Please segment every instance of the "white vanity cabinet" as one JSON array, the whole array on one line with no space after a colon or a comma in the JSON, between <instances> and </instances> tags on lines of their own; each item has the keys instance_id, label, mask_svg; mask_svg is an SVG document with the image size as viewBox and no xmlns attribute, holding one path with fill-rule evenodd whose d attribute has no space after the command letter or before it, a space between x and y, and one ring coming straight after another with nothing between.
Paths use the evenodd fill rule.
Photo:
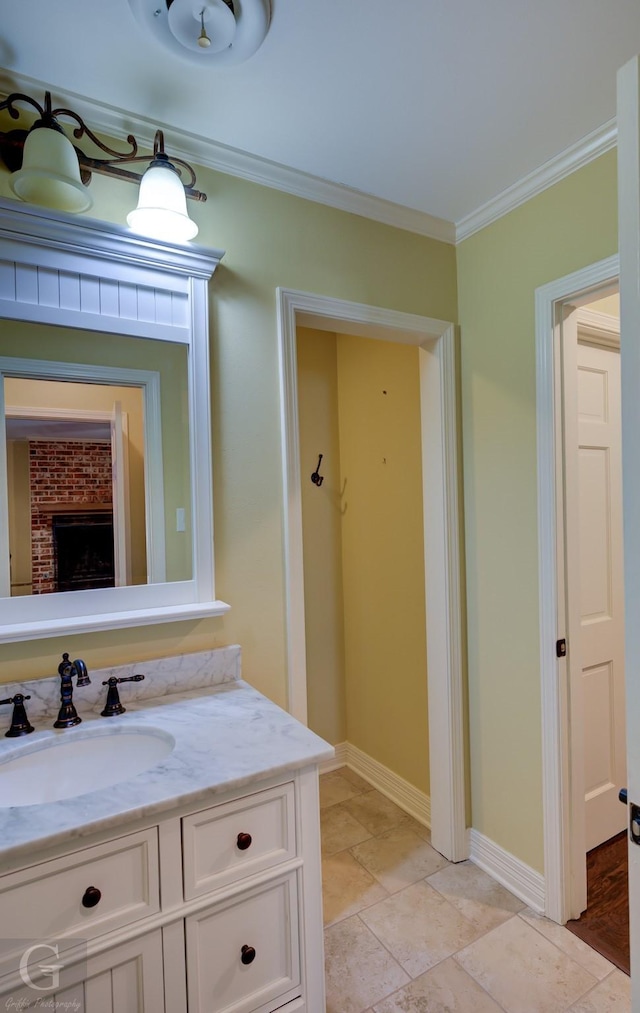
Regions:
<instances>
[{"instance_id":1,"label":"white vanity cabinet","mask_svg":"<svg viewBox=\"0 0 640 1013\"><path fill-rule=\"evenodd\" d=\"M119 826L119 836L94 835L79 849L77 837L66 854L59 846L52 858L39 853L30 866L12 870L0 878L0 922L4 953L0 958L0 1003L44 1001L45 997L79 1013L270 1013L276 1009L288 1013L324 1013L324 1000L318 790L317 768L311 766L264 781L255 781L240 792L217 793L199 805L176 809L154 823ZM31 941L55 945L58 951L34 951L31 974L37 988L14 973L21 953ZM37 964L60 964L54 981L50 970L38 977Z\"/></svg>"}]
</instances>

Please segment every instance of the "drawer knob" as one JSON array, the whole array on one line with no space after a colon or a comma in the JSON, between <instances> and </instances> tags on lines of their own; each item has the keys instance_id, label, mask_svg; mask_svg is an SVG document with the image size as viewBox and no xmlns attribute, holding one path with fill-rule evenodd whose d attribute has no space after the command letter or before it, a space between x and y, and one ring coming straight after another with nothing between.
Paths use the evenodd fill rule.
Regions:
<instances>
[{"instance_id":1,"label":"drawer knob","mask_svg":"<svg viewBox=\"0 0 640 1013\"><path fill-rule=\"evenodd\" d=\"M82 899L82 905L86 908L91 908L96 906L99 902L101 898L101 892L98 888L91 886L86 889Z\"/></svg>"},{"instance_id":2,"label":"drawer knob","mask_svg":"<svg viewBox=\"0 0 640 1013\"><path fill-rule=\"evenodd\" d=\"M240 832L237 837L237 848L240 850L245 850L249 848L252 843L252 838L250 834L242 832Z\"/></svg>"},{"instance_id":3,"label":"drawer knob","mask_svg":"<svg viewBox=\"0 0 640 1013\"><path fill-rule=\"evenodd\" d=\"M248 965L252 963L256 955L256 951L254 947L245 944L242 946L241 953L241 960L243 964Z\"/></svg>"}]
</instances>

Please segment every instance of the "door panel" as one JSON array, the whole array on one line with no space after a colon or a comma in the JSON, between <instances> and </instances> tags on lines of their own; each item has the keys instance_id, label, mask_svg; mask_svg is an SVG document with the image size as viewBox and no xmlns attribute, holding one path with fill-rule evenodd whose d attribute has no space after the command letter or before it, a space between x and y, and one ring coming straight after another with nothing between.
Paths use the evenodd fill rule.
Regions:
<instances>
[{"instance_id":1,"label":"door panel","mask_svg":"<svg viewBox=\"0 0 640 1013\"><path fill-rule=\"evenodd\" d=\"M580 586L580 662L583 700L586 851L590 850L626 828L626 814L618 800L618 790L626 784L625 695L624 688L624 620L622 545L620 381L620 356L618 350L579 343L577 351L578 527Z\"/></svg>"},{"instance_id":2,"label":"door panel","mask_svg":"<svg viewBox=\"0 0 640 1013\"><path fill-rule=\"evenodd\" d=\"M640 342L640 292L638 284L640 269L640 59L635 57L618 71L617 92L618 232L620 267L621 343L622 375L622 408L624 544L626 697L627 701L627 757L628 799L640 803L640 736L632 734L640 725L640 524ZM640 1009L640 848L629 840L629 890L632 1009Z\"/></svg>"}]
</instances>

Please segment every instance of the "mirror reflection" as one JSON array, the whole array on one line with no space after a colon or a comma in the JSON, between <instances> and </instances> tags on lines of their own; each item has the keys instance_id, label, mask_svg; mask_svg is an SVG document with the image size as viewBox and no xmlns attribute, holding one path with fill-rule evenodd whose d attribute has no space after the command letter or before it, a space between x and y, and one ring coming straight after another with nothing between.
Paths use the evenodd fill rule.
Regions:
<instances>
[{"instance_id":1,"label":"mirror reflection","mask_svg":"<svg viewBox=\"0 0 640 1013\"><path fill-rule=\"evenodd\" d=\"M10 595L26 595L147 583L145 518L143 388L12 377L5 377L4 388L9 518Z\"/></svg>"},{"instance_id":2,"label":"mirror reflection","mask_svg":"<svg viewBox=\"0 0 640 1013\"><path fill-rule=\"evenodd\" d=\"M0 597L37 595L190 579L192 574L190 469L189 462L188 348L182 344L74 330L0 319L0 404L4 429L4 466L0 477L0 583Z\"/></svg>"}]
</instances>

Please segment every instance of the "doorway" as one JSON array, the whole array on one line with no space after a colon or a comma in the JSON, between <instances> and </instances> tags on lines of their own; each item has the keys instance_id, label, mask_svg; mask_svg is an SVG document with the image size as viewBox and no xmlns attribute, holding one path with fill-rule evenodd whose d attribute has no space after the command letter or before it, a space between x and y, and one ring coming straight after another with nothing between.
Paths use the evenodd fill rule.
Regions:
<instances>
[{"instance_id":1,"label":"doorway","mask_svg":"<svg viewBox=\"0 0 640 1013\"><path fill-rule=\"evenodd\" d=\"M465 759L463 702L461 577L458 448L458 417L454 326L448 322L292 290L277 289L280 370L284 511L285 571L287 625L288 709L305 724L307 720L304 581L296 345L297 326L411 344L419 348L422 446L425 572L430 573L426 586L426 617L429 713L429 756L431 769L439 772L430 785L431 830L434 847L452 861L463 861L468 855L465 803Z\"/></svg>"},{"instance_id":2,"label":"doorway","mask_svg":"<svg viewBox=\"0 0 640 1013\"><path fill-rule=\"evenodd\" d=\"M616 799L624 773L624 693L622 607L622 528L620 507L621 477L618 448L620 424L620 406L615 404L619 382L619 324L614 313L601 314L600 308L611 309L610 297L618 290L618 257L614 257L536 290L538 466L538 494L540 537L540 648L542 684L545 841L545 914L563 924L580 916L587 906L587 853L625 828L626 812ZM614 643L596 645L598 636Z\"/></svg>"},{"instance_id":3,"label":"doorway","mask_svg":"<svg viewBox=\"0 0 640 1013\"><path fill-rule=\"evenodd\" d=\"M626 826L626 808L621 805L617 794L627 782L626 765L621 430L619 303L617 292L579 306L564 304L562 324L562 381L564 486L561 505L564 513L564 573L568 642L575 649L567 653L572 779L575 786L571 825L575 855L586 854L584 868L575 869L575 910L566 927L629 974L629 935Z\"/></svg>"}]
</instances>

